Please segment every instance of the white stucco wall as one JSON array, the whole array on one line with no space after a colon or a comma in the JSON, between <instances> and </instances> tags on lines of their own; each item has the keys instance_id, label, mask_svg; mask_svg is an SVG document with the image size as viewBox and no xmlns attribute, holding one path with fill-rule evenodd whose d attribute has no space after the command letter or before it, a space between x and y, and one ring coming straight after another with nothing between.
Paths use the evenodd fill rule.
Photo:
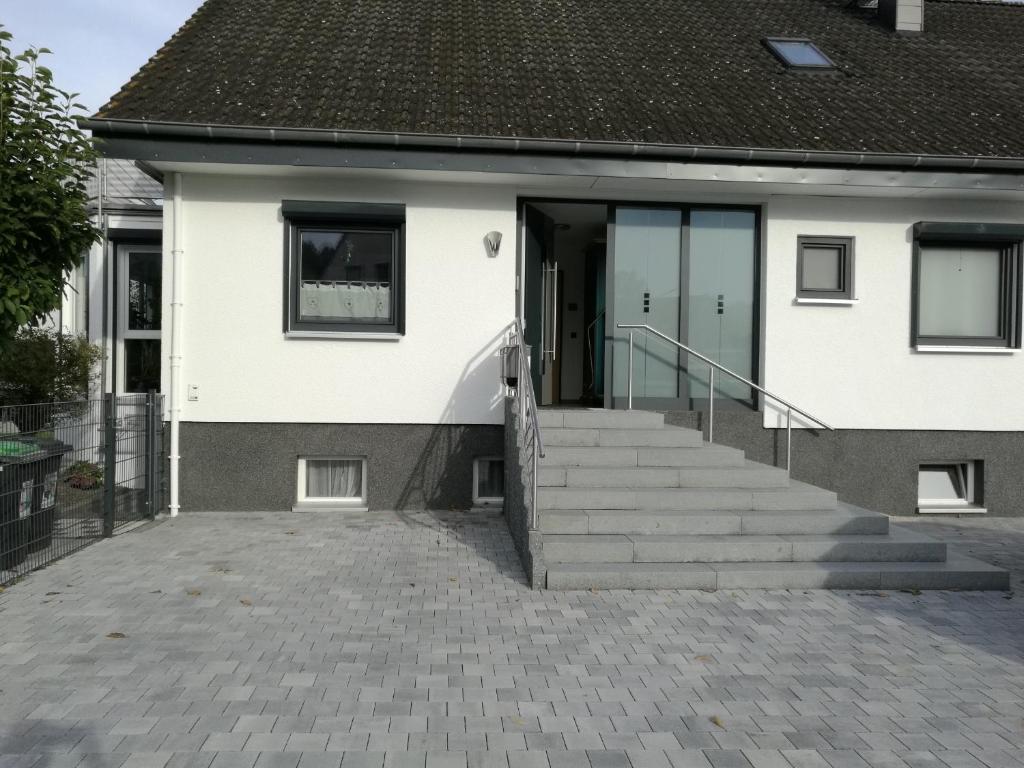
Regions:
<instances>
[{"instance_id":1,"label":"white stucco wall","mask_svg":"<svg viewBox=\"0 0 1024 768\"><path fill-rule=\"evenodd\" d=\"M514 188L490 186L379 182L345 178L285 178L183 174L184 278L183 421L258 422L441 423L480 424L503 422L498 353L515 310L516 217ZM333 201L403 203L406 207L406 335L398 341L285 338L283 330L284 235L280 209L282 199ZM165 216L164 315L170 331L172 215ZM499 257L488 259L482 238L493 229L505 234ZM168 362L164 354L164 392L169 391ZM198 400L189 402L186 390L198 386ZM169 351L170 332L163 337Z\"/></svg>"},{"instance_id":2,"label":"white stucco wall","mask_svg":"<svg viewBox=\"0 0 1024 768\"><path fill-rule=\"evenodd\" d=\"M1002 202L884 199L772 197L765 207L766 287L765 386L839 428L885 429L1024 430L1024 351L1007 354L942 354L917 352L911 347L912 227L919 220L1024 223L1024 205ZM795 305L797 235L856 236L855 289L859 303L852 307ZM776 425L778 414L767 411L765 425Z\"/></svg>"},{"instance_id":3,"label":"white stucco wall","mask_svg":"<svg viewBox=\"0 0 1024 768\"><path fill-rule=\"evenodd\" d=\"M502 423L497 351L515 311L516 198L538 192L504 184L441 183L345 177L268 177L184 173L184 287L183 421L403 423ZM924 354L911 349L910 337L912 226L922 220L1024 223L1024 206L1017 203L926 199L745 195L735 203L762 204L765 251L764 385L840 428L1024 430L1024 354ZM404 203L406 207L406 335L399 341L286 339L283 332L284 236L279 204L285 199ZM802 234L856 237L856 305L851 307L795 305L796 237ZM170 349L171 211L165 207L165 351ZM504 233L500 256L488 259L481 239L491 229ZM702 194L691 189L659 199L702 203ZM602 188L603 199L631 199L637 192ZM765 424L779 424L778 413L767 411ZM186 399L190 385L198 386L198 401ZM168 360L164 353L164 392L168 391ZM566 199L580 198L580 191L563 190Z\"/></svg>"}]
</instances>

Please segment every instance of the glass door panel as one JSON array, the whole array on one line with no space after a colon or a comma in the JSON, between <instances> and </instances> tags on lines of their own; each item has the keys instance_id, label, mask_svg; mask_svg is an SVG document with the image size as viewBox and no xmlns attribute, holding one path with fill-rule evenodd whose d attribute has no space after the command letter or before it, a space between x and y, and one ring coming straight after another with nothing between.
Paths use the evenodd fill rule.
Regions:
<instances>
[{"instance_id":1,"label":"glass door panel","mask_svg":"<svg viewBox=\"0 0 1024 768\"><path fill-rule=\"evenodd\" d=\"M138 393L161 389L162 257L159 246L118 246L118 304L117 309L118 347L117 376L119 393Z\"/></svg>"},{"instance_id":2,"label":"glass door panel","mask_svg":"<svg viewBox=\"0 0 1024 768\"><path fill-rule=\"evenodd\" d=\"M614 324L608 323L613 338L612 361L612 396L615 401L626 398L628 385L628 331L614 327L619 323L647 324L673 338L680 338L681 291L682 210L662 208L616 207L614 216L612 297ZM680 398L679 350L665 342L641 331L634 334L633 397L635 407L668 407Z\"/></svg>"},{"instance_id":3,"label":"glass door panel","mask_svg":"<svg viewBox=\"0 0 1024 768\"><path fill-rule=\"evenodd\" d=\"M748 379L753 380L753 356L755 299L756 218L752 211L693 209L690 213L688 248L688 272L687 345ZM687 367L687 377L692 407L702 409L707 406L709 365L692 357ZM750 402L753 394L749 387L724 374L715 374L715 397Z\"/></svg>"}]
</instances>

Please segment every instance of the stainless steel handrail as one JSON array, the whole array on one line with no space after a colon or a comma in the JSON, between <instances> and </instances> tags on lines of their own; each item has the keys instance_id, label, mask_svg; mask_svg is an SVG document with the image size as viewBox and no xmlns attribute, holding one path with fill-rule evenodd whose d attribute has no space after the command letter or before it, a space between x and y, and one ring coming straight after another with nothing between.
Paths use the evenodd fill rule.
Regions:
<instances>
[{"instance_id":1,"label":"stainless steel handrail","mask_svg":"<svg viewBox=\"0 0 1024 768\"><path fill-rule=\"evenodd\" d=\"M536 531L538 519L537 501L538 483L538 458L546 456L539 423L537 402L529 367L529 357L522 325L518 316L514 321L513 333L518 351L518 366L516 391L520 406L521 421L525 426L528 412L535 442L531 460L532 465L531 494L532 507L531 514L531 529ZM524 433L523 446L526 442Z\"/></svg>"},{"instance_id":2,"label":"stainless steel handrail","mask_svg":"<svg viewBox=\"0 0 1024 768\"><path fill-rule=\"evenodd\" d=\"M645 324L626 324L620 323L616 325L620 329L630 329L628 340L629 345L627 391L627 408L632 410L633 370L633 329L650 333L709 364L709 399L708 442L713 444L714 394L714 373L716 369L749 386L787 408L787 451L786 470L790 473L792 439L791 435L793 411L829 431L835 431L834 427L748 379L680 342Z\"/></svg>"}]
</instances>

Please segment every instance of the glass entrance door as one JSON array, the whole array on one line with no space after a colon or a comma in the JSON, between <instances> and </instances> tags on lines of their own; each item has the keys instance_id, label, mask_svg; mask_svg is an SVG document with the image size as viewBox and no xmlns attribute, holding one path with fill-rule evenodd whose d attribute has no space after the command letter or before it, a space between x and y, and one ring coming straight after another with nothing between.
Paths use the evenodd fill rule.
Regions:
<instances>
[{"instance_id":1,"label":"glass entrance door","mask_svg":"<svg viewBox=\"0 0 1024 768\"><path fill-rule=\"evenodd\" d=\"M626 408L629 373L628 331L617 327L620 323L648 325L747 378L754 380L757 312L757 216L753 210L672 206L643 207L622 205L613 210L609 236L610 320L607 326L606 371L610 371L611 391L606 394L606 407ZM677 410L705 409L708 401L708 365L653 335L634 330L632 394L634 408ZM754 405L751 389L721 374L715 380L716 406L724 400L743 405Z\"/></svg>"},{"instance_id":2,"label":"glass entrance door","mask_svg":"<svg viewBox=\"0 0 1024 768\"><path fill-rule=\"evenodd\" d=\"M612 225L612 307L614 323L607 328L613 335L612 361L613 365L613 407L625 407L628 384L628 331L616 328L619 323L646 324L675 339L682 337L681 317L682 212L679 208L644 208L623 206L615 208ZM635 408L680 408L681 378L678 349L649 334L637 330L634 335L633 372L633 399Z\"/></svg>"},{"instance_id":3,"label":"glass entrance door","mask_svg":"<svg viewBox=\"0 0 1024 768\"><path fill-rule=\"evenodd\" d=\"M692 209L689 218L688 249L688 297L686 343L690 347L750 380L754 380L756 217L753 211L713 209ZM687 382L692 409L705 410L708 404L709 366L696 358L690 358L687 367ZM715 375L715 401L730 400L745 404L753 404L751 388L726 375Z\"/></svg>"}]
</instances>

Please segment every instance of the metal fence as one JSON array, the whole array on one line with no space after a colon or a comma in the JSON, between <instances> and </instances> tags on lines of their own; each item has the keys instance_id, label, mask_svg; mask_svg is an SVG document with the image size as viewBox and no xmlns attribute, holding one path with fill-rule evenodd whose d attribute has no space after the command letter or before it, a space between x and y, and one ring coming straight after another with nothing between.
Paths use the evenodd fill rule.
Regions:
<instances>
[{"instance_id":1,"label":"metal fence","mask_svg":"<svg viewBox=\"0 0 1024 768\"><path fill-rule=\"evenodd\" d=\"M164 506L163 479L162 396L153 393L111 396L100 399L0 407L0 585L8 584L19 577L138 522L152 519Z\"/></svg>"}]
</instances>

